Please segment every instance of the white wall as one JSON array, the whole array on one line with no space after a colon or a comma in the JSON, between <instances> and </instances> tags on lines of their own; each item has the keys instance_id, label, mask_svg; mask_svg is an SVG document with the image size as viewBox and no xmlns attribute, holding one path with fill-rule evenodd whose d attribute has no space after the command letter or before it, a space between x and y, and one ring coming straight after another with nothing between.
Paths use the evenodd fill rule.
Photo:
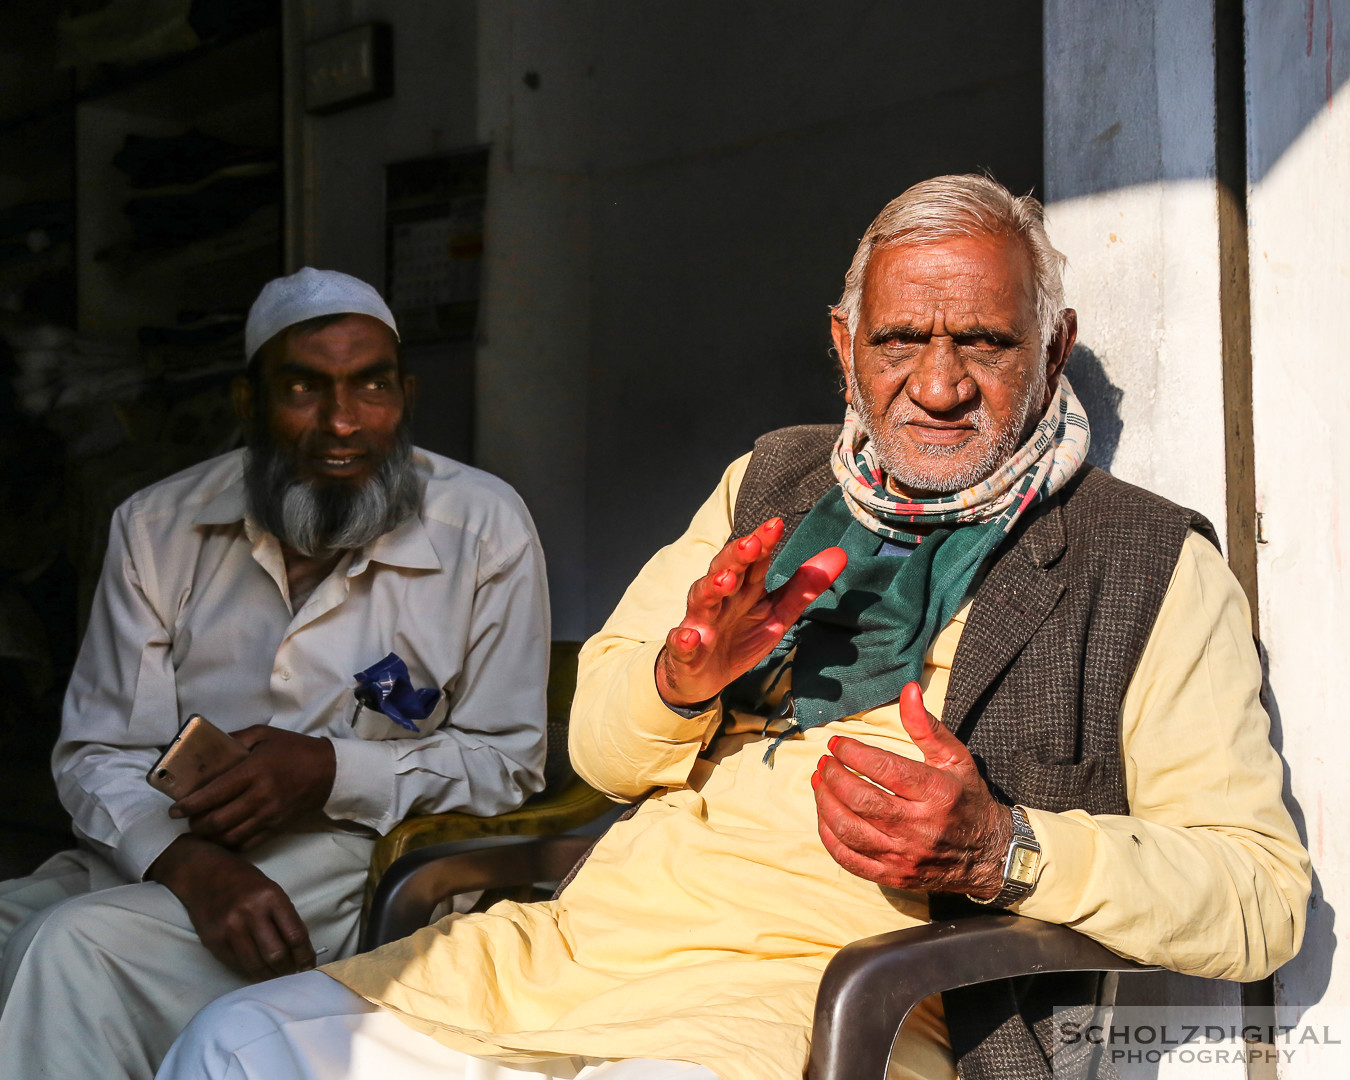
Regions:
<instances>
[{"instance_id":1,"label":"white wall","mask_svg":"<svg viewBox=\"0 0 1350 1080\"><path fill-rule=\"evenodd\" d=\"M1328 1024L1350 1045L1350 952L1336 944L1350 916L1350 786L1345 782L1350 753L1346 684L1350 663L1350 454L1346 441L1346 411L1350 396L1350 351L1338 326L1350 311L1350 200L1350 2L1247 0L1252 338L1257 497L1266 543L1257 545L1262 635L1269 653L1279 735L1290 771L1294 809L1304 826L1317 877L1307 937L1301 956L1277 975L1277 998L1310 1023ZM1280 1074L1292 1080L1341 1080L1350 1071L1350 1052L1334 1067L1296 1060Z\"/></svg>"}]
</instances>

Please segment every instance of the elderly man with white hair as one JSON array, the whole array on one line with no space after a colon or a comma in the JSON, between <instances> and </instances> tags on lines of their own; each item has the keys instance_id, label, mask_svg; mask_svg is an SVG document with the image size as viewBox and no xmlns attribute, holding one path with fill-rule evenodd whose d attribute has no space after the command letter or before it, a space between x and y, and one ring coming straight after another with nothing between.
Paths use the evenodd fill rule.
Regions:
<instances>
[{"instance_id":1,"label":"elderly man with white hair","mask_svg":"<svg viewBox=\"0 0 1350 1080\"><path fill-rule=\"evenodd\" d=\"M308 268L264 286L245 324L247 371L233 387L248 446L188 469L136 494L117 510L86 636L67 693L53 769L79 842L26 878L0 883L0 942L3 946L0 1076L146 1080L190 1017L207 1002L249 982L312 968L319 953L336 960L355 950L366 869L374 840L409 814L457 810L488 816L514 808L542 786L549 617L542 553L529 514L510 487L487 474L412 446L409 423L415 381L403 369L394 317L373 287L346 274ZM146 772L191 713L203 714L248 751L236 765L176 800L149 786ZM355 698L357 672L383 687Z\"/></svg>"},{"instance_id":2,"label":"elderly man with white hair","mask_svg":"<svg viewBox=\"0 0 1350 1080\"><path fill-rule=\"evenodd\" d=\"M863 237L830 327L848 386L843 424L774 431L729 467L682 537L653 556L583 655L570 746L577 770L617 799L646 801L605 836L557 900L448 918L369 954L228 996L203 1011L169 1054L161 1077L223 1080L550 1077L800 1080L808 1057L813 1003L824 966L848 942L956 913L1006 909L1074 928L1126 956L1207 977L1259 979L1298 950L1310 884L1309 862L1281 800L1282 767L1269 742L1247 605L1203 518L1085 464L1090 424L1064 373L1076 331L1038 205L982 177L943 177L914 186L885 208ZM915 1080L1081 1076L1091 1056L1055 1057L1053 1008L1091 1005L1093 980L1061 975L969 988L922 1003L895 1041L890 1076Z\"/></svg>"}]
</instances>

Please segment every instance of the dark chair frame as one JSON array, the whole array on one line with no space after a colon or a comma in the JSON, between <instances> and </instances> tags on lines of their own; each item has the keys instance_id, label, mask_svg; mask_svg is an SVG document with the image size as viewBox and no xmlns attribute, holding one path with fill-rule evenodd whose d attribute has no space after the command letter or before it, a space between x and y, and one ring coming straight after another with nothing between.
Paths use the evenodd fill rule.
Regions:
<instances>
[{"instance_id":1,"label":"dark chair frame","mask_svg":"<svg viewBox=\"0 0 1350 1080\"><path fill-rule=\"evenodd\" d=\"M884 1080L894 1038L911 1010L926 997L942 991L998 979L1052 972L1157 970L1123 958L1069 928L1011 914L999 914L929 924L860 940L843 948L828 964L817 996L807 1080ZM410 934L428 923L435 907L450 895L482 889L516 887L562 880L595 842L595 836L559 835L539 838L503 837L429 846L406 855L391 866L377 887L361 947L366 950ZM1114 997L1114 974L1108 977L1107 997Z\"/></svg>"}]
</instances>

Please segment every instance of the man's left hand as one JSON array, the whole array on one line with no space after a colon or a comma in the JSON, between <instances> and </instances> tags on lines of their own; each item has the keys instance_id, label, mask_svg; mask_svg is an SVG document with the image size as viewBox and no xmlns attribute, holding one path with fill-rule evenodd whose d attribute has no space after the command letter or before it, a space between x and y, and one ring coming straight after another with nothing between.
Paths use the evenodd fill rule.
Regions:
<instances>
[{"instance_id":1,"label":"man's left hand","mask_svg":"<svg viewBox=\"0 0 1350 1080\"><path fill-rule=\"evenodd\" d=\"M250 750L249 756L198 790L175 803L169 810L171 818L188 817L193 834L241 851L262 842L270 833L305 813L322 809L330 795L335 775L335 754L331 741L265 725L255 725L233 733L233 737Z\"/></svg>"},{"instance_id":2,"label":"man's left hand","mask_svg":"<svg viewBox=\"0 0 1350 1080\"><path fill-rule=\"evenodd\" d=\"M832 755L823 756L811 784L815 789L819 834L830 855L849 872L888 887L920 891L965 893L985 900L996 896L1002 887L1005 855L1012 836L1011 810L995 801L966 747L925 709L918 683L909 683L900 694L900 720L925 759L922 763L840 735L828 742Z\"/></svg>"}]
</instances>

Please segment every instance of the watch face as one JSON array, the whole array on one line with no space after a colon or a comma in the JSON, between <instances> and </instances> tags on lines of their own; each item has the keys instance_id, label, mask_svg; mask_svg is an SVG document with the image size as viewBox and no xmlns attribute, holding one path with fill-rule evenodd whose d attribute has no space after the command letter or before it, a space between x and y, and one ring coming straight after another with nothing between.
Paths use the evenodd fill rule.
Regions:
<instances>
[{"instance_id":1,"label":"watch face","mask_svg":"<svg viewBox=\"0 0 1350 1080\"><path fill-rule=\"evenodd\" d=\"M1027 885L1034 884L1039 864L1040 853L1034 848L1014 842L1010 855L1007 876L1016 882Z\"/></svg>"}]
</instances>

